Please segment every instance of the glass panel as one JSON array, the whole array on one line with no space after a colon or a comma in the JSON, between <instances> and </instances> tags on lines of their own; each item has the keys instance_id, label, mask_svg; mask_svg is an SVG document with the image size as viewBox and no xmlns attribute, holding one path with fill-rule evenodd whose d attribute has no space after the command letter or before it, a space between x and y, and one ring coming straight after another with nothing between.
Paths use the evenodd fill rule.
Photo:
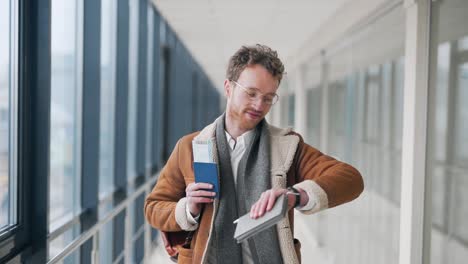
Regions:
<instances>
[{"instance_id":1,"label":"glass panel","mask_svg":"<svg viewBox=\"0 0 468 264\"><path fill-rule=\"evenodd\" d=\"M110 243L110 241L113 241L113 221L109 222L103 226L99 234L99 263L112 263L113 249L113 243Z\"/></svg>"},{"instance_id":2,"label":"glass panel","mask_svg":"<svg viewBox=\"0 0 468 264\"><path fill-rule=\"evenodd\" d=\"M391 193L391 200L397 204L400 204L401 194L401 177L395 177L393 173L395 171L401 172L402 139L403 127L403 102L404 80L404 58L402 57L394 61L392 69L394 90L393 88L392 96L393 100L392 105L393 110L392 113L392 128L393 132L390 144L391 150L391 171L389 168L388 172L393 181Z\"/></svg>"},{"instance_id":3,"label":"glass panel","mask_svg":"<svg viewBox=\"0 0 468 264\"><path fill-rule=\"evenodd\" d=\"M307 90L306 94L307 98L306 107L306 114L307 134L304 140L309 144L315 147L320 147L320 130L322 99L321 74L322 74L321 67L321 62L320 57L313 59L303 66L302 73L303 78L302 82Z\"/></svg>"},{"instance_id":4,"label":"glass panel","mask_svg":"<svg viewBox=\"0 0 468 264\"><path fill-rule=\"evenodd\" d=\"M137 170L136 169L136 152L137 108L137 99L138 81L137 77L138 63L138 22L139 0L129 0L130 8L129 15L130 13L129 22L130 31L129 48L129 73L128 106L128 128L127 147L128 151L127 158L127 178L130 179L136 177Z\"/></svg>"},{"instance_id":5,"label":"glass panel","mask_svg":"<svg viewBox=\"0 0 468 264\"><path fill-rule=\"evenodd\" d=\"M134 241L134 245L133 249L134 251L133 253L134 263L143 263L144 253L144 235L142 234Z\"/></svg>"},{"instance_id":6,"label":"glass panel","mask_svg":"<svg viewBox=\"0 0 468 264\"><path fill-rule=\"evenodd\" d=\"M152 163L157 166L158 170L161 165L160 162L162 158L162 125L163 121L162 114L162 100L163 96L161 96L163 89L163 77L164 63L163 56L161 56L161 48L155 48L160 46L161 35L161 29L163 23L160 23L160 18L157 12L153 9L152 13L154 13L153 20L153 41L152 52L154 52L153 61L153 72L149 74L153 79L153 85L152 83L153 90L152 103L153 107L152 112L152 138L153 136L151 153L152 159Z\"/></svg>"},{"instance_id":7,"label":"glass panel","mask_svg":"<svg viewBox=\"0 0 468 264\"><path fill-rule=\"evenodd\" d=\"M320 146L320 139L321 105L322 98L321 91L320 87L316 87L307 91L307 130L308 135L306 140L309 145L316 147L316 148Z\"/></svg>"},{"instance_id":8,"label":"glass panel","mask_svg":"<svg viewBox=\"0 0 468 264\"><path fill-rule=\"evenodd\" d=\"M114 248L114 244L110 241L115 241L114 231L114 220L112 219L105 224L101 228L99 231L98 241L99 253L99 263L112 263ZM101 221L117 206L119 205L112 199L106 199L99 202L98 213L98 220ZM123 230L119 232L124 233Z\"/></svg>"},{"instance_id":9,"label":"glass panel","mask_svg":"<svg viewBox=\"0 0 468 264\"><path fill-rule=\"evenodd\" d=\"M114 262L122 256L123 256L125 247L125 235L126 237L125 227L126 211L124 211L120 213L113 219L113 238L112 242L113 246L113 262Z\"/></svg>"},{"instance_id":10,"label":"glass panel","mask_svg":"<svg viewBox=\"0 0 468 264\"><path fill-rule=\"evenodd\" d=\"M459 49L460 51L467 50L468 50L468 36L460 38L458 42L459 44Z\"/></svg>"},{"instance_id":11,"label":"glass panel","mask_svg":"<svg viewBox=\"0 0 468 264\"><path fill-rule=\"evenodd\" d=\"M153 52L155 48L153 43L154 37L154 13L152 5L148 4L147 20L148 26L148 31L147 60L147 95L146 108L147 106L146 117L146 134L145 145L146 169L151 168L152 164L151 150L152 142L152 138L153 102L153 62L154 56Z\"/></svg>"},{"instance_id":12,"label":"glass panel","mask_svg":"<svg viewBox=\"0 0 468 264\"><path fill-rule=\"evenodd\" d=\"M122 255L122 256L118 262L115 263L119 264L124 264L124 259L125 255Z\"/></svg>"},{"instance_id":13,"label":"glass panel","mask_svg":"<svg viewBox=\"0 0 468 264\"><path fill-rule=\"evenodd\" d=\"M379 98L381 93L380 80L380 76L379 67L371 66L368 70L367 74L366 93L366 118L367 122L366 129L366 140L370 143L378 140L379 132L379 122L380 118L379 113L381 107Z\"/></svg>"},{"instance_id":14,"label":"glass panel","mask_svg":"<svg viewBox=\"0 0 468 264\"><path fill-rule=\"evenodd\" d=\"M290 94L288 97L288 126L294 127L295 121L295 94Z\"/></svg>"},{"instance_id":15,"label":"glass panel","mask_svg":"<svg viewBox=\"0 0 468 264\"><path fill-rule=\"evenodd\" d=\"M340 80L334 82L329 85L329 97L330 101L329 106L329 122L329 131L334 139L333 141L330 141L330 154L343 160L345 153L344 137L345 135L345 97L346 93L345 86L345 80Z\"/></svg>"},{"instance_id":16,"label":"glass panel","mask_svg":"<svg viewBox=\"0 0 468 264\"><path fill-rule=\"evenodd\" d=\"M289 97L291 92L290 90L292 86L291 80L287 77L289 76L284 76L278 89L278 93L280 97L279 101L276 103L279 105L275 105L272 107L275 111L279 111L277 113L280 126L285 127L289 126L290 106L289 108L290 101Z\"/></svg>"},{"instance_id":17,"label":"glass panel","mask_svg":"<svg viewBox=\"0 0 468 264\"><path fill-rule=\"evenodd\" d=\"M65 264L75 264L82 263L80 259L80 250L76 250L64 259L62 263Z\"/></svg>"},{"instance_id":18,"label":"glass panel","mask_svg":"<svg viewBox=\"0 0 468 264\"><path fill-rule=\"evenodd\" d=\"M49 219L51 224L57 221L63 223L69 220L79 210L80 192L80 132L81 122L80 118L81 78L80 70L81 66L80 44L82 27L79 22L81 14L81 2L73 0L54 0L50 3L52 8L51 15L52 22L51 33L51 117L50 140L50 180L49 203Z\"/></svg>"},{"instance_id":19,"label":"glass panel","mask_svg":"<svg viewBox=\"0 0 468 264\"><path fill-rule=\"evenodd\" d=\"M50 242L48 247L49 253L49 259L51 259L59 254L75 239L76 239L79 233L80 227L79 225L73 225L70 229L66 231L62 234L56 238L51 241ZM79 263L78 259L79 255L72 254L71 256L75 256L76 257L71 257L64 259L67 260L63 263ZM71 261L72 262L67 262L67 261Z\"/></svg>"},{"instance_id":20,"label":"glass panel","mask_svg":"<svg viewBox=\"0 0 468 264\"><path fill-rule=\"evenodd\" d=\"M431 36L430 81L428 112L427 176L432 178L432 200L431 264L445 263L458 264L465 263L468 258L468 228L466 224L468 217L468 164L468 106L466 102L468 95L468 28L464 25L468 25L468 2L461 0L449 0L443 1L431 2L432 6Z\"/></svg>"},{"instance_id":21,"label":"glass panel","mask_svg":"<svg viewBox=\"0 0 468 264\"><path fill-rule=\"evenodd\" d=\"M362 173L366 187L363 194L359 198L348 205L320 213L313 219L307 218L311 232L304 235L314 235L323 252L313 252L302 251L303 257L307 262L320 261L320 253L325 254L331 263L377 263L388 264L398 263L399 253L399 224L400 206L396 199L400 194L401 170L402 102L404 62L403 58L405 37L405 8L399 5L380 17L343 38L339 46L326 48L323 67L327 77L327 85L322 88L328 91L328 108L327 121L328 129L327 153L353 165Z\"/></svg>"},{"instance_id":22,"label":"glass panel","mask_svg":"<svg viewBox=\"0 0 468 264\"><path fill-rule=\"evenodd\" d=\"M101 10L101 84L100 107L100 151L99 174L99 189L100 199L104 198L108 193L113 191L114 187L114 152L115 110L116 86L115 80L116 64L116 46L117 2L113 0L103 0Z\"/></svg>"},{"instance_id":23,"label":"glass panel","mask_svg":"<svg viewBox=\"0 0 468 264\"><path fill-rule=\"evenodd\" d=\"M140 208L144 208L145 196L144 194L135 199L134 207L136 210L132 213L134 213L134 217L133 222L134 225L133 230L135 234L141 227L143 227L145 221L144 216L139 209Z\"/></svg>"},{"instance_id":24,"label":"glass panel","mask_svg":"<svg viewBox=\"0 0 468 264\"><path fill-rule=\"evenodd\" d=\"M466 164L468 161L468 106L467 102L468 94L468 59L467 62L459 65L455 71L457 71L457 77L456 81L457 85L457 100L456 102L457 110L455 122L456 126L455 134L455 140L458 144L455 144L455 159L458 164Z\"/></svg>"},{"instance_id":25,"label":"glass panel","mask_svg":"<svg viewBox=\"0 0 468 264\"><path fill-rule=\"evenodd\" d=\"M10 78L10 71L11 67L10 58L10 44L11 40L10 29L10 1L3 1L0 5L0 39L3 41L0 41L0 230L4 227L9 224L10 211L9 186L10 182L9 178L10 170L9 172L10 153L9 149L10 127L10 91L11 87Z\"/></svg>"},{"instance_id":26,"label":"glass panel","mask_svg":"<svg viewBox=\"0 0 468 264\"><path fill-rule=\"evenodd\" d=\"M153 228L151 228L151 241L156 241L156 240L158 237L159 231L157 229Z\"/></svg>"}]
</instances>

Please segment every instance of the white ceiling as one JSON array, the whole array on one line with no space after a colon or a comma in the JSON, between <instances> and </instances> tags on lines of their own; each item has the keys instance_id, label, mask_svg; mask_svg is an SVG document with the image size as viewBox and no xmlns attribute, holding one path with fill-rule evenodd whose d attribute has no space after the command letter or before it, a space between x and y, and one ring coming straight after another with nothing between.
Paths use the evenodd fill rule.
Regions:
<instances>
[{"instance_id":1,"label":"white ceiling","mask_svg":"<svg viewBox=\"0 0 468 264\"><path fill-rule=\"evenodd\" d=\"M272 0L153 0L161 14L175 31L195 58L205 70L217 88L221 89L224 80L226 67L230 56L242 45L250 45L258 43L265 44L278 51L280 58L285 62L286 71L295 51L305 43L334 12L348 0L294 0L288 1Z\"/></svg>"}]
</instances>

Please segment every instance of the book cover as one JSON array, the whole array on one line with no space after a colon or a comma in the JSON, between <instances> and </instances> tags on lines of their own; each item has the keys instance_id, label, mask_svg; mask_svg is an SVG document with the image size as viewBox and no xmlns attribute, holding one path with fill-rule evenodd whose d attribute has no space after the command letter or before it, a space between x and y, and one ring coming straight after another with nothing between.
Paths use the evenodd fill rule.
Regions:
<instances>
[{"instance_id":1,"label":"book cover","mask_svg":"<svg viewBox=\"0 0 468 264\"><path fill-rule=\"evenodd\" d=\"M241 243L245 240L274 225L278 223L285 215L287 211L288 207L288 203L286 195L282 195L277 198L275 204L271 210L267 212L261 217L253 220L250 216L250 213L248 213L236 220L237 224L235 232L234 237L237 241L237 243Z\"/></svg>"},{"instance_id":2,"label":"book cover","mask_svg":"<svg viewBox=\"0 0 468 264\"><path fill-rule=\"evenodd\" d=\"M195 182L197 183L201 182L204 183L209 183L213 185L213 189L208 191L212 191L216 193L216 194L215 198L219 198L219 185L218 176L217 165L216 163L198 162L194 162L193 165L195 177Z\"/></svg>"}]
</instances>

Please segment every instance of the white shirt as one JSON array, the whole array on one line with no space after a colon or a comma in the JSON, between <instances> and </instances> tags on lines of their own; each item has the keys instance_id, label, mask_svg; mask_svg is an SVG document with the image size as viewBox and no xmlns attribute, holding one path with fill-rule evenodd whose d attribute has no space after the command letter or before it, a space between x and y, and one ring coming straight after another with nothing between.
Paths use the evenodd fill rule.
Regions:
<instances>
[{"instance_id":1,"label":"white shirt","mask_svg":"<svg viewBox=\"0 0 468 264\"><path fill-rule=\"evenodd\" d=\"M250 130L244 133L235 140L228 132L225 132L227 141L230 147L230 151L231 165L233 171L233 175L235 184L236 187L237 185L237 176L238 168L240 161L242 158L245 152L247 147L250 143L253 138L254 134L254 130Z\"/></svg>"}]
</instances>

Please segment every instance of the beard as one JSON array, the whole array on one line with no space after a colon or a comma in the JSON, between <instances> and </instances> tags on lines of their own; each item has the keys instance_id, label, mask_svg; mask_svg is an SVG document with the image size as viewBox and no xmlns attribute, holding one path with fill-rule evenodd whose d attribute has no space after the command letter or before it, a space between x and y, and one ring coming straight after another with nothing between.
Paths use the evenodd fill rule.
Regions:
<instances>
[{"instance_id":1,"label":"beard","mask_svg":"<svg viewBox=\"0 0 468 264\"><path fill-rule=\"evenodd\" d=\"M263 112L254 110L253 108L247 107L236 111L236 109L230 109L228 110L228 114L232 119L241 129L248 130L254 129L260 122L264 117L266 115Z\"/></svg>"}]
</instances>

